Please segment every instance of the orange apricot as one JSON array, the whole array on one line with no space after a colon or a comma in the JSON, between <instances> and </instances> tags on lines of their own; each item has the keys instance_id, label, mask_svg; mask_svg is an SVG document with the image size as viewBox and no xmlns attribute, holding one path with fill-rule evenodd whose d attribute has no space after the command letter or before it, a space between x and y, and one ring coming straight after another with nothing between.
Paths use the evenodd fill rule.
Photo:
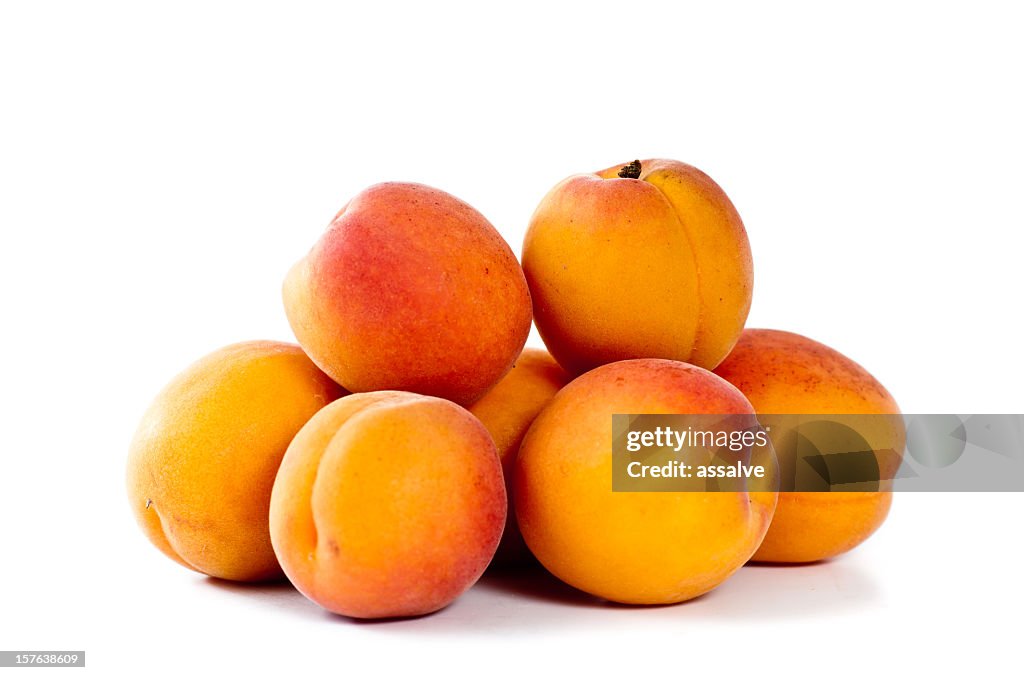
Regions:
<instances>
[{"instance_id":1,"label":"orange apricot","mask_svg":"<svg viewBox=\"0 0 1024 680\"><path fill-rule=\"evenodd\" d=\"M768 526L775 503L776 493L739 491L613 492L612 487L612 414L753 414L752 406L736 388L704 369L671 360L642 359L610 363L584 374L561 390L535 420L524 440L515 463L513 486L518 524L529 549L550 572L572 586L605 599L628 604L666 604L692 599L716 587L744 564L758 546Z\"/></svg>"},{"instance_id":2,"label":"orange apricot","mask_svg":"<svg viewBox=\"0 0 1024 680\"><path fill-rule=\"evenodd\" d=\"M270 530L274 549L288 578L303 594L329 611L357 618L405 617L426 614L447 606L478 579L494 555L504 526L507 503L500 462L488 432L474 416L450 401L396 390L349 395L321 410L302 428L287 450L273 489L270 507Z\"/></svg>"},{"instance_id":3,"label":"orange apricot","mask_svg":"<svg viewBox=\"0 0 1024 680\"><path fill-rule=\"evenodd\" d=\"M655 159L614 167L595 173L570 176L552 189L541 202L530 221L523 245L523 266L533 298L536 325L549 351L563 367L575 374L608 362L636 358L662 358L688 362L711 370L729 353L744 325L752 296L753 268L748 239L741 218L723 190L701 170L677 161Z\"/></svg>"},{"instance_id":4,"label":"orange apricot","mask_svg":"<svg viewBox=\"0 0 1024 680\"><path fill-rule=\"evenodd\" d=\"M732 352L714 371L743 392L759 414L822 414L826 415L899 414L899 407L888 391L861 366L830 347L794 333L761 329L746 329ZM892 502L892 493L884 489L874 491L782 492L769 531L753 559L765 562L811 562L830 558L846 552L860 544L879 528L887 516ZM877 434L864 433L875 450L885 447L902 452L904 436L901 423L896 420ZM776 448L781 463L796 454L792 451ZM772 437L777 443L785 438L773 433Z\"/></svg>"},{"instance_id":5,"label":"orange apricot","mask_svg":"<svg viewBox=\"0 0 1024 680\"><path fill-rule=\"evenodd\" d=\"M546 351L533 348L525 348L507 375L481 399L470 407L470 412L477 416L492 436L502 463L509 503L509 509L502 539L494 559L495 565L513 565L528 562L530 554L519 531L515 518L511 488L512 468L523 438L534 419L562 387L569 382L569 377Z\"/></svg>"},{"instance_id":6,"label":"orange apricot","mask_svg":"<svg viewBox=\"0 0 1024 680\"><path fill-rule=\"evenodd\" d=\"M271 546L268 519L271 489L282 457L293 436L319 409L345 393L310 361L297 345L256 340L232 345L211 353L179 374L156 398L143 417L131 445L127 468L127 490L133 513L148 539L170 558L191 569L214 577L242 581L259 581L283 576Z\"/></svg>"}]
</instances>

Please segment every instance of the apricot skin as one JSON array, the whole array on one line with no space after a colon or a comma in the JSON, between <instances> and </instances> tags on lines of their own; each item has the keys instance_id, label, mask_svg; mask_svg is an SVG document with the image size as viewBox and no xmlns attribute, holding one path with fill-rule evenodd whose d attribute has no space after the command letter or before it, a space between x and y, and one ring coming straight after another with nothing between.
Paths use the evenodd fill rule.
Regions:
<instances>
[{"instance_id":1,"label":"apricot skin","mask_svg":"<svg viewBox=\"0 0 1024 680\"><path fill-rule=\"evenodd\" d=\"M612 492L612 415L634 413L754 413L750 404L737 389L702 368L669 360L648 359L616 362L588 372L562 389L539 415L528 432L516 460L513 485L518 524L531 551L550 572L576 588L616 602L632 604L666 604L688 600L713 589L744 564L757 548L771 519L776 494L767 492Z\"/></svg>"},{"instance_id":2,"label":"apricot skin","mask_svg":"<svg viewBox=\"0 0 1024 680\"><path fill-rule=\"evenodd\" d=\"M351 395L332 403L311 419L289 446L273 489L270 508L270 528L274 549L287 576L303 594L329 611L355 618L382 618L416 616L436 611L453 601L479 578L494 554L504 525L507 502L500 464L493 442L482 424L466 410L449 401L404 392L386 391Z\"/></svg>"},{"instance_id":3,"label":"apricot skin","mask_svg":"<svg viewBox=\"0 0 1024 680\"><path fill-rule=\"evenodd\" d=\"M335 218L314 248L289 271L283 287L284 307L296 337L315 363L349 391L404 390L442 397L467 405L479 398L508 371L527 339L532 317L530 296L522 270L506 242L479 212L448 193L418 184L386 183L372 186L353 198Z\"/></svg>"},{"instance_id":4,"label":"apricot skin","mask_svg":"<svg viewBox=\"0 0 1024 680\"><path fill-rule=\"evenodd\" d=\"M525 348L510 372L480 400L469 409L485 426L495 442L505 478L509 507L504 533L493 563L498 566L522 565L530 562L530 553L520 534L512 505L511 481L514 462L525 434L535 418L560 389L569 382L569 376L545 350Z\"/></svg>"},{"instance_id":5,"label":"apricot skin","mask_svg":"<svg viewBox=\"0 0 1024 680\"><path fill-rule=\"evenodd\" d=\"M182 372L157 396L143 418L132 443L127 468L127 487L130 504L140 527L153 544L172 559L193 570L222 579L254 582L283 576L271 546L268 521L271 488L281 460L292 437L313 414L345 392L317 368L297 345L259 340L229 346L208 355Z\"/></svg>"},{"instance_id":6,"label":"apricot skin","mask_svg":"<svg viewBox=\"0 0 1024 680\"><path fill-rule=\"evenodd\" d=\"M711 370L729 353L743 327L750 307L754 268L743 222L726 194L710 177L694 167L676 161L655 159L641 162L642 172L638 179L616 177L621 165L597 173L571 176L553 188L535 209L523 245L523 265L533 298L536 325L550 353L573 375L609 362L635 358L663 358L688 362Z\"/></svg>"},{"instance_id":7,"label":"apricot skin","mask_svg":"<svg viewBox=\"0 0 1024 680\"><path fill-rule=\"evenodd\" d=\"M861 366L833 349L800 335L776 330L746 329L730 356L714 371L740 389L760 414L900 414L899 407L887 390ZM827 559L849 551L867 539L886 520L892 501L892 492L883 490L858 492L783 492L767 535L752 559L763 562L805 563ZM898 430L891 435L897 450L902 450L902 428L897 424Z\"/></svg>"}]
</instances>

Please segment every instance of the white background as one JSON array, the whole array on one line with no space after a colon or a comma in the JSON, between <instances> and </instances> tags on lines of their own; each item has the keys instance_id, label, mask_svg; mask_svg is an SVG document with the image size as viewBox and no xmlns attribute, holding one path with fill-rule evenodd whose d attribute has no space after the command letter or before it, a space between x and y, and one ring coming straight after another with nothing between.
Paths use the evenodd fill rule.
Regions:
<instances>
[{"instance_id":1,"label":"white background","mask_svg":"<svg viewBox=\"0 0 1024 680\"><path fill-rule=\"evenodd\" d=\"M1022 548L1020 495L902 494L884 528L862 548L831 563L801 568L748 567L712 594L680 607L641 609L601 606L544 579L487 579L439 615L399 623L363 624L327 615L286 586L247 588L211 582L174 565L151 547L134 525L123 490L123 467L134 425L158 388L194 359L226 343L255 338L292 339L280 302L281 278L350 196L377 180L411 180L438 186L468 201L492 220L518 253L527 219L546 190L566 175L655 155L683 160L703 168L726 189L746 222L755 258L756 286L750 325L795 330L832 345L862 363L890 388L906 412L1022 412L1021 316L1024 160L1020 19L1009 4L856 3L847 11L818 5L551 2L312 5L5 2L0 10L0 283L4 309L0 497L0 649L86 649L91 677L234 674L251 670L344 678L401 674L488 677L665 673L674 676L888 676L897 670L988 673L1018 660Z\"/></svg>"}]
</instances>

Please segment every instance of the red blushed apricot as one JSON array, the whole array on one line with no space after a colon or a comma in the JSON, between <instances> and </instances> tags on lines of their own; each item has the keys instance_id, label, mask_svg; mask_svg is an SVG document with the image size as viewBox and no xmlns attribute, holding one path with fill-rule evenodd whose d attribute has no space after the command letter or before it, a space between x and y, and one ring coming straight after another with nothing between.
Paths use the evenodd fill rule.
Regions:
<instances>
[{"instance_id":1,"label":"red blushed apricot","mask_svg":"<svg viewBox=\"0 0 1024 680\"><path fill-rule=\"evenodd\" d=\"M440 190L416 184L386 183L370 187L348 202L312 250L291 269L286 278L283 292L286 314L301 345L319 367L350 391L406 390L450 399L461 404L470 404L492 387L509 369L525 343L532 319L531 302L524 275L512 251L491 224L471 206Z\"/></svg>"},{"instance_id":2,"label":"red blushed apricot","mask_svg":"<svg viewBox=\"0 0 1024 680\"><path fill-rule=\"evenodd\" d=\"M704 369L669 360L645 359L610 363L589 372L562 388L535 420L522 443L515 464L513 486L518 525L531 551L548 570L568 584L599 597L627 604L666 604L689 600L716 587L744 564L758 547L771 519L776 493L739 491L619 492L612 491L612 414L753 414L752 406L736 388Z\"/></svg>"},{"instance_id":3,"label":"red blushed apricot","mask_svg":"<svg viewBox=\"0 0 1024 680\"><path fill-rule=\"evenodd\" d=\"M494 440L503 468L509 500L509 510L504 533L494 560L494 565L503 566L522 564L530 561L530 554L519 531L512 505L511 484L513 465L523 438L535 418L560 389L569 382L569 377L546 351L527 347L517 360L512 369L495 387L469 409L486 427Z\"/></svg>"},{"instance_id":4,"label":"red blushed apricot","mask_svg":"<svg viewBox=\"0 0 1024 680\"><path fill-rule=\"evenodd\" d=\"M711 370L729 353L743 327L750 307L753 283L753 267L748 239L740 216L722 189L701 170L675 160L652 159L567 178L553 188L540 203L532 217L523 243L523 267L533 296L535 323L550 353L573 375L609 362L637 358L662 358L688 362Z\"/></svg>"},{"instance_id":5,"label":"red blushed apricot","mask_svg":"<svg viewBox=\"0 0 1024 680\"><path fill-rule=\"evenodd\" d=\"M823 414L827 415L900 414L899 407L888 391L860 365L829 347L797 334L774 330L746 329L732 352L714 371L742 391L760 414ZM892 501L891 491L855 492L782 492L769 531L753 559L766 562L812 562L837 556L859 545L878 529L887 517ZM898 419L883 431L868 437L871 446L902 451L905 435ZM781 462L793 452L776 450Z\"/></svg>"},{"instance_id":6,"label":"red blushed apricot","mask_svg":"<svg viewBox=\"0 0 1024 680\"><path fill-rule=\"evenodd\" d=\"M453 601L478 579L495 553L504 525L507 504L500 463L493 443L484 426L466 410L446 400L403 392L386 391L351 395L318 412L302 429L289 446L275 482L270 505L270 531L274 550L288 578L307 597L332 612L359 618L405 617L432 613Z\"/></svg>"}]
</instances>

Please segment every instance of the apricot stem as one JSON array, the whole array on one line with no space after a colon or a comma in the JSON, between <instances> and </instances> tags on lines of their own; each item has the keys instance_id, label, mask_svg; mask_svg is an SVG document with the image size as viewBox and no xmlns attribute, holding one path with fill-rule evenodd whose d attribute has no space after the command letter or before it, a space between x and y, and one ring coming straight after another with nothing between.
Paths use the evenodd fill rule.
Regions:
<instances>
[{"instance_id":1,"label":"apricot stem","mask_svg":"<svg viewBox=\"0 0 1024 680\"><path fill-rule=\"evenodd\" d=\"M639 160L635 160L630 163L622 167L617 173L619 178L627 178L638 179L641 173L641 164Z\"/></svg>"}]
</instances>

